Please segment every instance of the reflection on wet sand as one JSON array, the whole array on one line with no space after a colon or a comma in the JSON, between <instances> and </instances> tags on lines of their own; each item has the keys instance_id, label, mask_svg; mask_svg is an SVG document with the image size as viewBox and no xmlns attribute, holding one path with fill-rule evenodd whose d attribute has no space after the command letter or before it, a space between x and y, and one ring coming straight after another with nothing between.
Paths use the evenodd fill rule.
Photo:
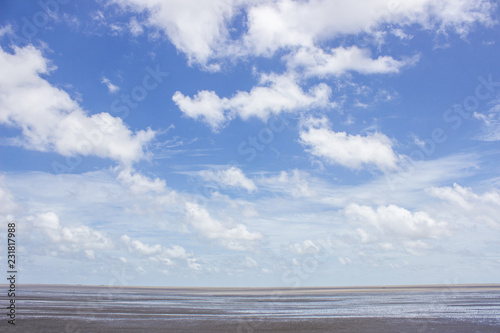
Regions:
<instances>
[{"instance_id":1,"label":"reflection on wet sand","mask_svg":"<svg viewBox=\"0 0 500 333\"><path fill-rule=\"evenodd\" d=\"M27 285L20 286L20 292L16 302L18 316L15 328L8 327L6 319L0 326L12 331L22 328L22 332L94 332L98 331L117 332L368 332L500 332L500 285L481 285L374 287L304 288L283 289L255 288L159 288Z\"/></svg>"}]
</instances>

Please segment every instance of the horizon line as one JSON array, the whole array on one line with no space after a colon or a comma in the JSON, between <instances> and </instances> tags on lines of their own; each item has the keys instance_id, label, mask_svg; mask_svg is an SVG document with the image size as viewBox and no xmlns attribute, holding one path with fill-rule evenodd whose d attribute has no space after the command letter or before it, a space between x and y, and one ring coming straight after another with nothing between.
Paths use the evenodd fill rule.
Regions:
<instances>
[{"instance_id":1,"label":"horizon line","mask_svg":"<svg viewBox=\"0 0 500 333\"><path fill-rule=\"evenodd\" d=\"M134 289L164 289L168 290L172 289L215 290L333 290L373 290L396 289L453 289L457 288L462 289L473 289L478 288L485 289L487 288L500 289L500 283L471 283L449 284L421 284L399 285L363 285L341 286L321 286L285 287L281 286L267 287L238 287L234 286L228 287L204 286L148 286L126 285L106 285L102 284L98 285L74 284L64 284L60 283L56 284L34 283L23 283L21 284L16 284L16 287L21 288L24 286L31 287L37 286L44 287L74 287L103 288L118 289L123 288ZM0 283L0 287L8 287L8 284Z\"/></svg>"}]
</instances>

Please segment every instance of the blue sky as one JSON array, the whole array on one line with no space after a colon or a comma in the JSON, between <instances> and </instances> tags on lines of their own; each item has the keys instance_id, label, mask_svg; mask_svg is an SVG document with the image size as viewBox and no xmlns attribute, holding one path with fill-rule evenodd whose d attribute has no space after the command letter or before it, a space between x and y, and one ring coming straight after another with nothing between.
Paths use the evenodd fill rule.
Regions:
<instances>
[{"instance_id":1,"label":"blue sky","mask_svg":"<svg viewBox=\"0 0 500 333\"><path fill-rule=\"evenodd\" d=\"M207 286L298 286L484 283L500 281L500 186L499 161L500 121L499 10L496 1L480 0L343 1L241 0L102 0L98 1L44 0L40 2L4 1L0 6L0 209L2 225L16 221L20 279L21 283L65 283L122 285Z\"/></svg>"}]
</instances>

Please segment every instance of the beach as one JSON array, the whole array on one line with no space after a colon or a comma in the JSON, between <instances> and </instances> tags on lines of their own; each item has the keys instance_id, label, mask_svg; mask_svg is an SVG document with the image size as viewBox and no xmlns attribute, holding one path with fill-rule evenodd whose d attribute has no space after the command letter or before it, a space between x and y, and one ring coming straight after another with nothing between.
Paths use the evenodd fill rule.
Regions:
<instances>
[{"instance_id":1,"label":"beach","mask_svg":"<svg viewBox=\"0 0 500 333\"><path fill-rule=\"evenodd\" d=\"M3 332L223 332L457 332L500 332L500 285L407 286L393 287L288 288L180 288L81 286L57 285L20 285L16 297L16 326L8 324L6 315L0 324ZM7 304L7 297L1 296L1 304Z\"/></svg>"}]
</instances>

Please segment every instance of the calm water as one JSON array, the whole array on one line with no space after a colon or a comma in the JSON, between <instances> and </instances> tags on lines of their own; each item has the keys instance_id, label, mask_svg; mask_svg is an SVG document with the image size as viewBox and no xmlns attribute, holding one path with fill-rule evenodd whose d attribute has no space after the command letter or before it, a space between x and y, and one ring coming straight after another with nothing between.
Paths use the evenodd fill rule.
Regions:
<instances>
[{"instance_id":1,"label":"calm water","mask_svg":"<svg viewBox=\"0 0 500 333\"><path fill-rule=\"evenodd\" d=\"M136 321L174 320L178 323L183 320L190 323L200 320L219 322L228 321L234 324L234 332L245 320L256 319L263 321L318 320L336 318L412 318L439 320L458 320L471 323L481 323L497 326L500 333L500 290L460 290L450 289L426 290L389 290L381 292L369 292L361 290L356 292L308 291L289 290L285 291L267 291L264 295L262 290L240 292L181 289L155 289L123 288L119 289L64 286L60 287L37 287L22 287L16 301L17 320L18 325L24 322L69 322L76 320L83 320L90 322L126 320L132 318ZM80 325L78 332L85 332ZM3 296L2 303L7 302Z\"/></svg>"}]
</instances>

